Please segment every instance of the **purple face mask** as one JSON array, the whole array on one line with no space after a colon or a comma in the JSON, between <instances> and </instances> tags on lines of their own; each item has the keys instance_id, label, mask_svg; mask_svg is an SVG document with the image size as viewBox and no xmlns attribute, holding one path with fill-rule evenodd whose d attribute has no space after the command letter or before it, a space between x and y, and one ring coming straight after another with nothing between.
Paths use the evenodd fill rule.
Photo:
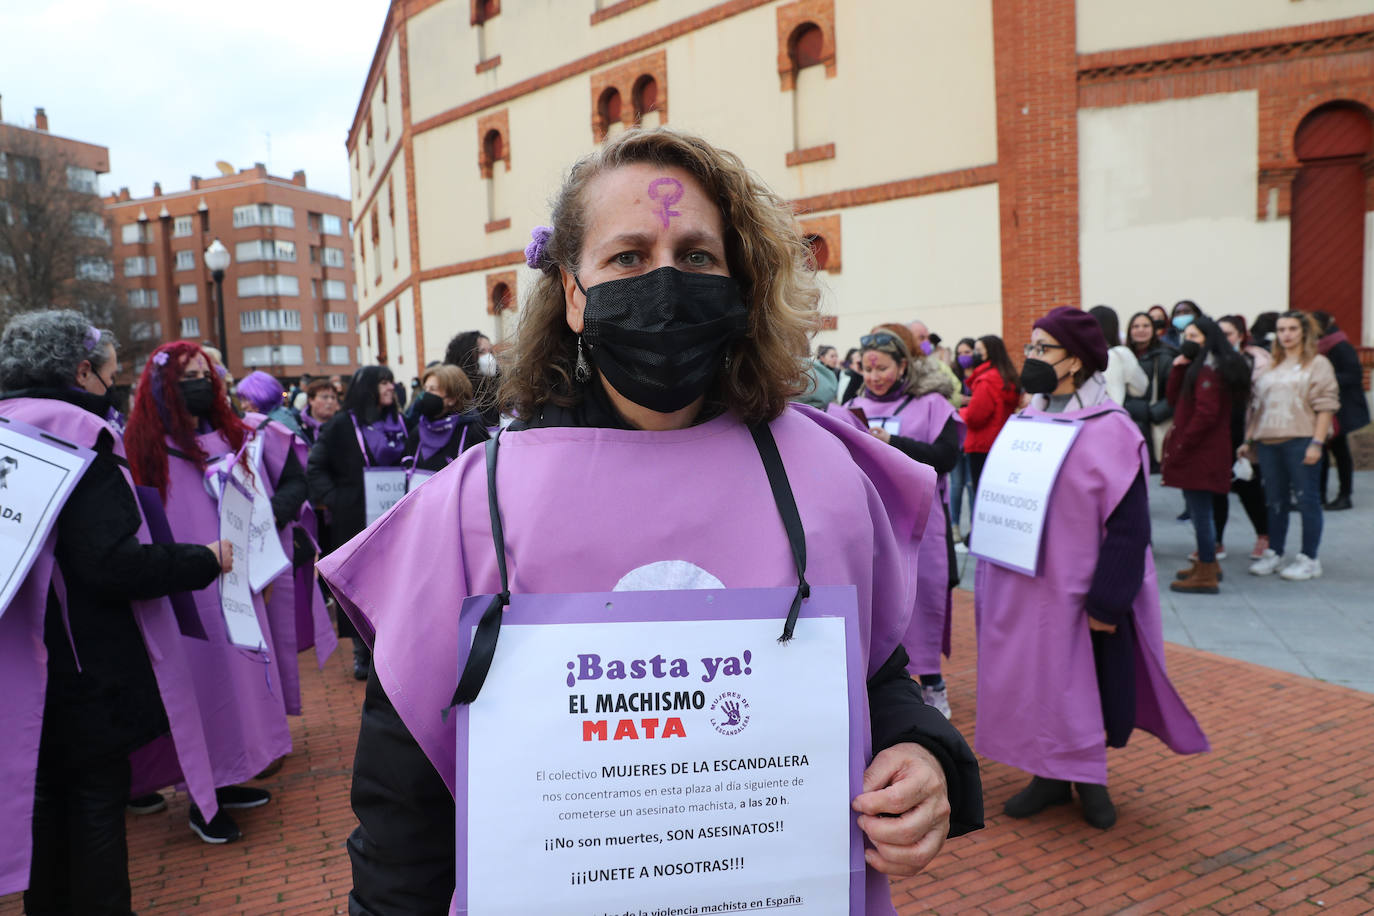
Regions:
<instances>
[{"instance_id":1,"label":"purple face mask","mask_svg":"<svg viewBox=\"0 0 1374 916\"><path fill-rule=\"evenodd\" d=\"M957 356L957 361L960 366L965 369L971 368L974 364L974 354L961 354Z\"/></svg>"},{"instance_id":2,"label":"purple face mask","mask_svg":"<svg viewBox=\"0 0 1374 916\"><path fill-rule=\"evenodd\" d=\"M934 347L929 340L924 340L920 343L919 347L922 353L926 355L929 355L934 352Z\"/></svg>"}]
</instances>

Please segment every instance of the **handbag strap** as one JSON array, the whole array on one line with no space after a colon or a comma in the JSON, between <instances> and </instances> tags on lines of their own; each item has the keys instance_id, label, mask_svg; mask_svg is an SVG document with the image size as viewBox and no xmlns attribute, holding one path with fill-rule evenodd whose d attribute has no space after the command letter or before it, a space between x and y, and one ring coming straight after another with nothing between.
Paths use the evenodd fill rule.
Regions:
<instances>
[{"instance_id":1,"label":"handbag strap","mask_svg":"<svg viewBox=\"0 0 1374 916\"><path fill-rule=\"evenodd\" d=\"M805 577L807 558L804 531L793 493L775 440L767 423L757 423L750 426L750 431L766 472L776 507L780 515L793 557L798 579L798 586L789 610L779 642L785 644L793 638L802 602L810 597L810 587Z\"/></svg>"}]
</instances>

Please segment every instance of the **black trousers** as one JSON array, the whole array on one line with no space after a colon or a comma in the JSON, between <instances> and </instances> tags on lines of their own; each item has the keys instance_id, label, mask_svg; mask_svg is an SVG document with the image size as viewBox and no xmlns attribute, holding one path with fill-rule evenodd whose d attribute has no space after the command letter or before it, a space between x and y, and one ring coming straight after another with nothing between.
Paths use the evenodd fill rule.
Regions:
<instances>
[{"instance_id":1,"label":"black trousers","mask_svg":"<svg viewBox=\"0 0 1374 916\"><path fill-rule=\"evenodd\" d=\"M33 848L29 887L24 896L24 912L30 916L132 916L125 818L131 774L128 756L102 760L74 769L63 766L61 761L48 761L40 753L32 828Z\"/></svg>"},{"instance_id":2,"label":"black trousers","mask_svg":"<svg viewBox=\"0 0 1374 916\"><path fill-rule=\"evenodd\" d=\"M1323 501L1325 501L1328 486L1330 461L1334 459L1337 468L1338 486L1338 497L1350 497L1353 492L1353 458L1350 448L1347 434L1343 432L1331 437L1325 447L1321 468L1320 491Z\"/></svg>"}]
</instances>

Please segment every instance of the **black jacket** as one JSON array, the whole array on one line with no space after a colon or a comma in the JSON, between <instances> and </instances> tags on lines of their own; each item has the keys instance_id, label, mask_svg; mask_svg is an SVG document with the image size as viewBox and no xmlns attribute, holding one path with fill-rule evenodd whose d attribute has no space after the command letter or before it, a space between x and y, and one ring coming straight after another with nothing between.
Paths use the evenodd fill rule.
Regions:
<instances>
[{"instance_id":1,"label":"black jacket","mask_svg":"<svg viewBox=\"0 0 1374 916\"><path fill-rule=\"evenodd\" d=\"M1332 365L1338 384L1340 405L1336 417L1339 432L1349 434L1371 423L1370 413L1363 386L1363 372L1356 349L1342 336L1324 353Z\"/></svg>"},{"instance_id":2,"label":"black jacket","mask_svg":"<svg viewBox=\"0 0 1374 916\"><path fill-rule=\"evenodd\" d=\"M129 602L206 588L219 575L219 567L212 551L199 544L141 544L136 537L141 519L136 499L113 452L113 436L102 432L95 447L96 456L77 484L57 519L56 563L66 587L71 639L69 643L55 590L49 589L43 637L48 654L48 680L40 749L42 764L77 769L123 756L167 731L167 722L150 661ZM52 398L74 404L102 416L104 399L76 392L33 390L7 393L4 397Z\"/></svg>"},{"instance_id":3,"label":"black jacket","mask_svg":"<svg viewBox=\"0 0 1374 916\"><path fill-rule=\"evenodd\" d=\"M375 669L368 681L353 772L351 802L360 823L346 843L352 862L354 886L349 899L349 916L381 916L385 914L445 914L455 883L455 803L443 780L401 720L378 681ZM939 759L947 781L951 815L950 837L983 827L982 787L976 758L962 736L937 710L924 704L919 684L906 674L907 654L901 646L867 682L874 753L903 742L915 742ZM549 407L528 426L625 426L624 421L595 387L595 394L573 409Z\"/></svg>"},{"instance_id":4,"label":"black jacket","mask_svg":"<svg viewBox=\"0 0 1374 916\"><path fill-rule=\"evenodd\" d=\"M455 426L446 445L438 451L415 463L415 468L421 470L436 471L441 470L454 460L460 453L460 449L465 450L476 444L487 441L490 437L480 415L475 412L464 416L462 421ZM418 424L409 434L406 445L405 455L411 457L417 456L420 435Z\"/></svg>"},{"instance_id":5,"label":"black jacket","mask_svg":"<svg viewBox=\"0 0 1374 916\"><path fill-rule=\"evenodd\" d=\"M321 553L328 554L366 528L366 517L363 474L365 465L364 455L359 446L350 411L341 410L322 427L309 453L306 475L310 502L317 507L323 507L330 513L327 531L321 538Z\"/></svg>"}]
</instances>

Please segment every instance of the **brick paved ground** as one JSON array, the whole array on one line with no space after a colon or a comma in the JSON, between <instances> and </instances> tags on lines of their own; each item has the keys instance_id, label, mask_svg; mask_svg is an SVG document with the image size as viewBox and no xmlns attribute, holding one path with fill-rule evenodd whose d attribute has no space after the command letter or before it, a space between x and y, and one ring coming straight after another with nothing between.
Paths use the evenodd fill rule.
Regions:
<instances>
[{"instance_id":1,"label":"brick paved ground","mask_svg":"<svg viewBox=\"0 0 1374 916\"><path fill-rule=\"evenodd\" d=\"M989 820L987 830L950 842L927 874L895 883L893 895L901 913L1171 913L1208 912L1364 914L1374 912L1374 696L1191 649L1170 645L1167 657L1175 682L1213 740L1212 754L1186 758L1171 755L1152 737L1138 734L1130 747L1110 753L1111 787L1121 816L1114 830L1100 833L1080 821L1076 806L1059 807L1026 822L1001 816L999 807L1027 778L1006 766L985 762L983 773ZM306 718L292 720L296 749L279 774L262 783L277 794L273 804L237 814L247 840L221 848L203 845L186 829L186 799L178 794L163 814L129 819L134 905L141 914L312 914L345 912L350 870L341 844L353 824L346 798L362 687L348 678L338 656L323 673L304 673ZM971 737L974 722L972 596L957 592L954 660L947 669L956 723ZM17 897L0 898L0 915L20 912Z\"/></svg>"}]
</instances>

